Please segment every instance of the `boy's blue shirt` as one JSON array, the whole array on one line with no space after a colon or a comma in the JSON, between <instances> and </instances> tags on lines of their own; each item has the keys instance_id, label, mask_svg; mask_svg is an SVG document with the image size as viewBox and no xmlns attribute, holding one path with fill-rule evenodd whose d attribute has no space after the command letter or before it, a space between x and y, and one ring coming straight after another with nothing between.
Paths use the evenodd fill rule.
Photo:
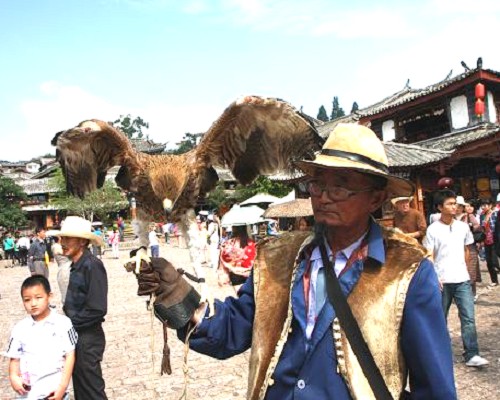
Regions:
<instances>
[{"instance_id":1,"label":"boy's blue shirt","mask_svg":"<svg viewBox=\"0 0 500 400\"><path fill-rule=\"evenodd\" d=\"M441 293L432 263L425 258L409 284L401 330L401 345L408 370L413 399L456 399L453 371L451 345L441 304ZM328 301L320 312L310 341L305 336L306 316L303 286L303 276L307 261L303 261L299 266L292 289L292 305L293 315L292 328L273 375L274 384L269 387L265 397L269 400L310 399L351 399L350 395L341 375L337 373L336 355L334 350L331 327L336 312ZM251 347L253 321L255 310L252 274L240 290L237 298L228 297L224 302L216 301L216 315L209 319L204 319L190 340L190 347L196 351L220 359L224 359L243 352ZM385 252L381 228L373 221L368 234L368 256L383 264L385 260ZM344 294L349 294L357 282L363 269L363 263L359 260L339 279ZM185 340L186 330L182 329L177 332L181 339Z\"/></svg>"}]
</instances>

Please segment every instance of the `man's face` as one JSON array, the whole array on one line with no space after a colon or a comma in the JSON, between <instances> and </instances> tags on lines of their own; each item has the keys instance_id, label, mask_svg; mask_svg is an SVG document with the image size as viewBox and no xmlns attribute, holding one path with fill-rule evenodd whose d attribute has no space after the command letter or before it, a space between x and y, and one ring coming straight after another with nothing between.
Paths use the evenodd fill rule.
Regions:
<instances>
[{"instance_id":1,"label":"man's face","mask_svg":"<svg viewBox=\"0 0 500 400\"><path fill-rule=\"evenodd\" d=\"M35 321L43 320L50 312L49 305L51 294L47 293L42 285L38 283L38 285L33 286L23 289L22 294L22 298L24 307L28 314L32 316Z\"/></svg>"},{"instance_id":2,"label":"man's face","mask_svg":"<svg viewBox=\"0 0 500 400\"><path fill-rule=\"evenodd\" d=\"M83 251L87 244L87 240L85 239L73 237L61 237L61 244L63 252L63 255L67 256L68 258L73 259L77 256Z\"/></svg>"},{"instance_id":3,"label":"man's face","mask_svg":"<svg viewBox=\"0 0 500 400\"><path fill-rule=\"evenodd\" d=\"M46 232L45 230L41 230L37 235L39 239L44 240L45 240L46 236Z\"/></svg>"},{"instance_id":4,"label":"man's face","mask_svg":"<svg viewBox=\"0 0 500 400\"><path fill-rule=\"evenodd\" d=\"M443 203L443 205L438 206L439 211L440 211L443 216L455 216L457 212L457 206L456 199L454 198L447 198Z\"/></svg>"},{"instance_id":5,"label":"man's face","mask_svg":"<svg viewBox=\"0 0 500 400\"><path fill-rule=\"evenodd\" d=\"M320 169L317 170L314 179L319 185L326 188L341 187L351 191L363 191L363 192L354 193L345 200L332 200L325 191L317 196L311 195L311 202L316 222L325 224L332 227L342 227L351 228L359 224L366 224L371 213L378 209L386 198L386 194L384 190L365 190L373 188L373 181L367 176L361 173L345 169L334 170Z\"/></svg>"},{"instance_id":6,"label":"man's face","mask_svg":"<svg viewBox=\"0 0 500 400\"><path fill-rule=\"evenodd\" d=\"M410 208L410 204L409 200L401 200L397 202L396 201L395 207L397 212L405 214L409 212Z\"/></svg>"}]
</instances>

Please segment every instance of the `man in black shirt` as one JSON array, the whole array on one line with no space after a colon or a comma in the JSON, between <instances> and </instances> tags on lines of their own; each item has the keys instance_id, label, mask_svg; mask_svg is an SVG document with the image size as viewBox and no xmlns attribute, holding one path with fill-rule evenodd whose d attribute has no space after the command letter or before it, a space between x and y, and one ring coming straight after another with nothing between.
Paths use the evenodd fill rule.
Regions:
<instances>
[{"instance_id":1,"label":"man in black shirt","mask_svg":"<svg viewBox=\"0 0 500 400\"><path fill-rule=\"evenodd\" d=\"M76 400L96 400L107 399L105 392L105 383L102 376L101 363L105 347L105 336L102 327L102 323L107 312L107 296L108 288L106 271L101 260L95 257L88 248L90 243L99 247L103 245L102 238L91 232L91 222L79 217L71 216L63 220L61 231L48 231L49 235L61 237L61 243L63 254L72 260L69 283L63 310L71 320L78 334L78 341L76 347L76 360L73 375L73 387Z\"/></svg>"}]
</instances>

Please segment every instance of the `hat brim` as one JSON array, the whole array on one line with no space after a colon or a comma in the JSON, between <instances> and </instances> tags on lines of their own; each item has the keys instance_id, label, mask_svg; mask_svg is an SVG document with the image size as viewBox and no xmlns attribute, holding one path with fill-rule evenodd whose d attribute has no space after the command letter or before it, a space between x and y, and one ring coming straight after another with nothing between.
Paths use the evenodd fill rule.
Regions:
<instances>
[{"instance_id":1,"label":"hat brim","mask_svg":"<svg viewBox=\"0 0 500 400\"><path fill-rule=\"evenodd\" d=\"M401 201L405 201L412 202L413 200L413 196L409 196L411 197L396 197L391 199L392 206L393 205L397 205L395 204Z\"/></svg>"},{"instance_id":2,"label":"hat brim","mask_svg":"<svg viewBox=\"0 0 500 400\"><path fill-rule=\"evenodd\" d=\"M89 240L93 245L100 246L104 246L104 241L101 236L95 234L90 232L63 231L57 230L50 230L46 232L46 236L69 237L73 237L85 239Z\"/></svg>"},{"instance_id":3,"label":"hat brim","mask_svg":"<svg viewBox=\"0 0 500 400\"><path fill-rule=\"evenodd\" d=\"M347 169L352 170L366 174L378 176L386 178L387 180L386 192L389 199L396 197L409 197L413 196L415 189L413 183L403 178L387 174L372 166L367 164L339 157L323 155L319 154L314 161L299 161L295 163L296 166L309 176L314 176L316 169Z\"/></svg>"}]
</instances>

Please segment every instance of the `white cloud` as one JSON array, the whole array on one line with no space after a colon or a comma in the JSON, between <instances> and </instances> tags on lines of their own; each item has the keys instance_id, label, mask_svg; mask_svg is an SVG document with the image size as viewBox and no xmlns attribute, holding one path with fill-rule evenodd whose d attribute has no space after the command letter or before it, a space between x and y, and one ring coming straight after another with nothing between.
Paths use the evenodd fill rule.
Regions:
<instances>
[{"instance_id":1,"label":"white cloud","mask_svg":"<svg viewBox=\"0 0 500 400\"><path fill-rule=\"evenodd\" d=\"M214 120L221 114L226 105L207 104L200 102L187 105L176 105L165 103L157 103L147 104L139 108L132 108L122 104L114 104L106 99L85 90L77 86L66 86L56 82L43 82L39 88L39 95L20 104L22 118L13 129L8 130L10 136L2 138L2 145L0 149L0 160L23 160L49 153L54 153L55 149L49 144L55 133L72 127L84 120L93 118L109 121L115 120L119 115L129 113L133 116L140 116L146 121L150 123L150 129L146 132L152 140L162 143L168 142L170 147L175 147L175 143L179 141L186 132L196 133L206 131Z\"/></svg>"}]
</instances>

